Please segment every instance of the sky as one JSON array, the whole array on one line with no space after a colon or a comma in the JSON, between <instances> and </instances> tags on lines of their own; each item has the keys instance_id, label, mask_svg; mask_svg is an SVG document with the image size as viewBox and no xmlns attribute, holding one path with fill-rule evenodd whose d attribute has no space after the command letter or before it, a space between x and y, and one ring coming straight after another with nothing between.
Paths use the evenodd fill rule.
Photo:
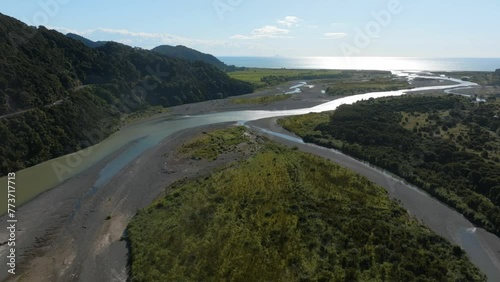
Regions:
<instances>
[{"instance_id":1,"label":"sky","mask_svg":"<svg viewBox=\"0 0 500 282\"><path fill-rule=\"evenodd\" d=\"M362 0L163 0L135 1L125 0L1 0L0 12L34 26L40 25L66 33L70 32L79 34L92 40L110 40L147 49L163 44L174 45L183 45L218 56L272 56L295 57L322 56L371 56L406 57L500 57L500 0L471 1L459 0Z\"/></svg>"}]
</instances>

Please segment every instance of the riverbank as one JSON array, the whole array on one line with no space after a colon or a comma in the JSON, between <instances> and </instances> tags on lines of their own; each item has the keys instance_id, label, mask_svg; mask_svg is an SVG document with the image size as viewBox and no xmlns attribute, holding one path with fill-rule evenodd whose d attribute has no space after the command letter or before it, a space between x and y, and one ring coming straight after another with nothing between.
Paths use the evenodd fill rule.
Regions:
<instances>
[{"instance_id":1,"label":"riverbank","mask_svg":"<svg viewBox=\"0 0 500 282\"><path fill-rule=\"evenodd\" d=\"M199 177L240 157L234 155L211 162L196 161L179 157L175 150L179 145L206 130L211 130L229 126L225 123L190 129L178 132L168 137L155 147L147 151L128 165L108 183L91 196L82 198L99 178L99 173L112 159L117 157L121 152L116 153L100 162L84 173L71 179L55 188L41 195L35 200L19 208L19 222L23 223L16 243L19 257L17 280L28 281L125 281L127 277L127 250L125 242L120 239L129 221L136 211L148 205L172 183L186 178ZM5 264L6 248L0 249L0 261ZM0 280L8 279L7 273L0 273ZM75 213L77 199L82 199ZM5 239L2 233L2 241Z\"/></svg>"},{"instance_id":2,"label":"riverbank","mask_svg":"<svg viewBox=\"0 0 500 282\"><path fill-rule=\"evenodd\" d=\"M69 223L60 223L56 232L64 233L55 239L48 238L44 235L45 229L34 232L19 234L19 251L34 247L35 240L44 241L49 246L44 253L33 255L22 253L26 258L19 262L27 269L34 269L22 279L40 281L40 276L36 275L38 269L48 269L43 272L47 280L79 279L84 280L102 277L108 280L126 277L125 265L126 259L126 249L124 243L118 240L128 221L140 207L150 204L168 183L206 171L201 167L196 168L188 161L175 163L175 158L165 161L161 151L168 152L181 142L181 137L188 139L195 133L182 129L213 123L246 119L258 119L260 112L249 112L245 115L229 115L219 119L214 116L209 121L207 117L190 119L190 123L186 123L187 118L177 118L197 113L220 113L241 110L273 110L300 109L324 103L328 97L322 96L321 87L316 86L304 88L303 92L289 99L268 105L233 105L228 99L222 102L214 101L176 107L165 116L150 118L124 128L114 137L118 143L109 142L98 145L96 151L111 148L115 151L122 146L128 138L139 141L127 151L126 158L118 160L126 166L121 169L117 163L119 173L110 175L111 179L93 195L81 203L80 208ZM85 180L74 177L50 191L63 194L68 187L78 187L80 194L68 200L68 204L73 204L100 179L100 174L107 164L115 165L115 161L124 155L117 153L116 158L106 164L102 159L82 160L97 163L91 167L94 174L85 176ZM33 215L22 219L25 230L30 230L39 223L44 225L46 216L35 216L36 210L30 210L30 205L20 206L18 213ZM166 161L176 167L178 177L160 172ZM66 209L56 209L52 211L53 216L71 217L67 206ZM4 263L6 246L1 246L0 251L0 263ZM44 197L57 197L47 192L30 203L39 201ZM5 240L7 233L2 230L0 234L0 243ZM260 92L245 96L252 97L267 94ZM296 82L292 82L282 87L286 90Z\"/></svg>"},{"instance_id":3,"label":"riverbank","mask_svg":"<svg viewBox=\"0 0 500 282\"><path fill-rule=\"evenodd\" d=\"M197 136L180 151L205 159L251 148L249 158L217 173L167 187L172 192L158 198L135 216L128 226L127 240L131 245L131 279L140 281L245 280L268 281L295 281L299 276L312 280L337 280L364 281L394 279L401 281L424 280L442 280L485 281L460 250L430 231L415 220L402 208L388 197L386 191L353 171L320 157L267 140L257 141L260 133L241 127L232 127Z\"/></svg>"},{"instance_id":4,"label":"riverbank","mask_svg":"<svg viewBox=\"0 0 500 282\"><path fill-rule=\"evenodd\" d=\"M321 156L350 169L366 177L377 184L385 188L391 197L396 200L407 210L432 230L451 242L460 246L465 250L472 262L488 275L489 281L500 281L500 238L480 228L477 228L460 214L416 187L407 183L400 178L384 170L363 161L358 160L335 150L322 147L313 144L297 142L293 139L300 139L296 135L284 129L276 123L277 118L271 118L245 123L259 132L263 128L267 131L261 133L267 137L290 146L297 146L300 150ZM276 131L280 135L274 134ZM289 136L292 138L283 138Z\"/></svg>"},{"instance_id":5,"label":"riverbank","mask_svg":"<svg viewBox=\"0 0 500 282\"><path fill-rule=\"evenodd\" d=\"M327 79L322 80L311 80L305 81L307 84L301 87L301 92L294 94L287 94L292 96L288 99L266 104L237 104L232 102L233 98L229 98L202 102L177 106L170 108L168 112L144 118L128 125L124 127L135 126L139 124L166 117L171 116L196 115L223 112L247 110L278 111L308 108L346 97L347 96L331 96L324 93L331 81ZM284 93L290 91L292 87L304 81L292 81L281 85L258 91L254 93L239 96L235 98L255 98ZM414 88L457 85L458 83L444 79L430 80L416 80L411 82L411 87ZM427 92L432 90L427 90L422 92L414 93L415 94Z\"/></svg>"}]
</instances>

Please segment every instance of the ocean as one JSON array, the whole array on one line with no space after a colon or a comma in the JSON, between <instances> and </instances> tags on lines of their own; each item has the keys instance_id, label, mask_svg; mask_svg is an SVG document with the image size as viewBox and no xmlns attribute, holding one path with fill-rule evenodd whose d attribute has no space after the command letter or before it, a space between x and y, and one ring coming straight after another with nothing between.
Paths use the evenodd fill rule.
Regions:
<instances>
[{"instance_id":1,"label":"ocean","mask_svg":"<svg viewBox=\"0 0 500 282\"><path fill-rule=\"evenodd\" d=\"M234 65L240 67L273 68L306 69L338 69L371 70L387 70L442 71L494 71L500 68L500 58L420 58L398 57L303 57L297 58L275 57L219 57L220 60L229 65Z\"/></svg>"}]
</instances>

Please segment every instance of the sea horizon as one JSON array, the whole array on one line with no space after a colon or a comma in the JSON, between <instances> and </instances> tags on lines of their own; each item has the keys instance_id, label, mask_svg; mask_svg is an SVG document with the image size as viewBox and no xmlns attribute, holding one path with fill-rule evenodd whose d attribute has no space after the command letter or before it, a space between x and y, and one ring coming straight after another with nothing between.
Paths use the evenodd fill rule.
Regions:
<instances>
[{"instance_id":1,"label":"sea horizon","mask_svg":"<svg viewBox=\"0 0 500 282\"><path fill-rule=\"evenodd\" d=\"M334 69L357 70L381 70L394 71L398 70L419 71L440 71L444 72L455 71L486 71L490 72L500 68L500 58L446 57L439 58L425 57L376 57L372 56L358 57L324 56L296 57L286 57L276 56L272 57L246 56L218 56L217 58L228 65L234 65L238 67L271 68L310 69Z\"/></svg>"}]
</instances>

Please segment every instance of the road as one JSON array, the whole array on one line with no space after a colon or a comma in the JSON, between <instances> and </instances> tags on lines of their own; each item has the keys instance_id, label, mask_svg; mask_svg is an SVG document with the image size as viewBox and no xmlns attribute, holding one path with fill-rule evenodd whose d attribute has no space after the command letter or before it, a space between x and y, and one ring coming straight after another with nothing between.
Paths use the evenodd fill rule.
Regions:
<instances>
[{"instance_id":1,"label":"road","mask_svg":"<svg viewBox=\"0 0 500 282\"><path fill-rule=\"evenodd\" d=\"M40 107L34 107L29 109L18 111L17 112L4 115L2 115L1 114L0 119L8 118L10 117L19 115L27 112L32 111ZM42 107L48 108L60 105L66 100L69 98L67 96L66 98L58 100L54 102L47 104L43 106ZM91 85L82 85L74 88L73 91L78 91L87 87Z\"/></svg>"}]
</instances>

